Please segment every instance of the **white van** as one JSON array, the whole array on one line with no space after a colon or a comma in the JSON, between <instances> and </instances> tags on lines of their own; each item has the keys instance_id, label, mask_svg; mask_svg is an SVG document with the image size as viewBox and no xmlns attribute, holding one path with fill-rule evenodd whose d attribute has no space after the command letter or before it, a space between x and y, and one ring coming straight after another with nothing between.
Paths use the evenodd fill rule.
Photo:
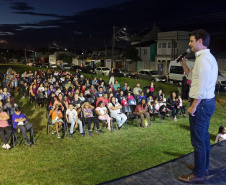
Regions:
<instances>
[{"instance_id":1,"label":"white van","mask_svg":"<svg viewBox=\"0 0 226 185\"><path fill-rule=\"evenodd\" d=\"M169 66L168 73L168 81L173 84L181 86L182 84L182 80L184 72L184 71L181 65L180 66L180 62L172 61L171 61ZM218 76L216 84L216 90L221 90L225 91L226 89L226 77L224 77L218 70ZM193 68L195 63L195 62L187 59L186 62L186 63L189 68Z\"/></svg>"},{"instance_id":2,"label":"white van","mask_svg":"<svg viewBox=\"0 0 226 185\"><path fill-rule=\"evenodd\" d=\"M171 61L169 66L168 73L168 81L173 84L177 84L180 85L182 84L182 80L184 72L184 71L181 65L180 66L180 62L178 62L175 60L176 61ZM187 58L186 63L189 68L193 68L195 63L194 61L190 60L189 61Z\"/></svg>"}]
</instances>

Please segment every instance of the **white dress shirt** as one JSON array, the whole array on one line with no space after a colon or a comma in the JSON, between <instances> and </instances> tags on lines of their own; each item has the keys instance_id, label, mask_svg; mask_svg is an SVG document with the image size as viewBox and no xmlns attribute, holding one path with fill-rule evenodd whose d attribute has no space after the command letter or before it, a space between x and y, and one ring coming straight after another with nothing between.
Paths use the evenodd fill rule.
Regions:
<instances>
[{"instance_id":1,"label":"white dress shirt","mask_svg":"<svg viewBox=\"0 0 226 185\"><path fill-rule=\"evenodd\" d=\"M195 53L196 58L195 63L193 70L189 72L188 78L191 79L191 86L190 90L189 95L190 98L199 99L210 99L215 97L215 86L217 81L218 71L218 65L216 60L214 56L211 54L209 49L205 49Z\"/></svg>"}]
</instances>

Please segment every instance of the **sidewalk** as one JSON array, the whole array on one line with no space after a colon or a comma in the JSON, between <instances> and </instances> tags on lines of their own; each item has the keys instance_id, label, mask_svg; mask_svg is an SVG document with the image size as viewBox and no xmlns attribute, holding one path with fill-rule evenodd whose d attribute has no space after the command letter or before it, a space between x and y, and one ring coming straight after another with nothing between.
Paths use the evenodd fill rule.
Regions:
<instances>
[{"instance_id":1,"label":"sidewalk","mask_svg":"<svg viewBox=\"0 0 226 185\"><path fill-rule=\"evenodd\" d=\"M134 174L107 182L101 184L116 185L181 185L188 184L177 180L178 175L188 175L191 171L185 166L188 164L193 164L193 153L190 154L157 166ZM226 141L223 141L220 145L218 144L212 145L211 149L210 160L210 176L206 177L206 181L205 184L216 185L225 185L226 183Z\"/></svg>"}]
</instances>

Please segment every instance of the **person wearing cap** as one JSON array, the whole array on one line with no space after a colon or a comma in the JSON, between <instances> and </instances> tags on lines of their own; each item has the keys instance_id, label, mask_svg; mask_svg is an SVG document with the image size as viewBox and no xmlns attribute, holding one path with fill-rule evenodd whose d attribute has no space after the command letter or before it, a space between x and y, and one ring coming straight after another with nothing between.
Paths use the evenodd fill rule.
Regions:
<instances>
[{"instance_id":1,"label":"person wearing cap","mask_svg":"<svg viewBox=\"0 0 226 185\"><path fill-rule=\"evenodd\" d=\"M84 85L85 85L85 81L86 83L84 76L82 75L80 75L79 84Z\"/></svg>"}]
</instances>

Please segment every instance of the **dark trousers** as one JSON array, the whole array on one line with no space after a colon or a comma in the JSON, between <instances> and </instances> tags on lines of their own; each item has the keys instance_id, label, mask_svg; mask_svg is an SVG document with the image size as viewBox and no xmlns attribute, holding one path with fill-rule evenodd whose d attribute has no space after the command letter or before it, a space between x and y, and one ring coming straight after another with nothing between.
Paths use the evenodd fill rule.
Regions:
<instances>
[{"instance_id":1,"label":"dark trousers","mask_svg":"<svg viewBox=\"0 0 226 185\"><path fill-rule=\"evenodd\" d=\"M1 138L5 145L6 144L7 144L9 140L9 139L11 136L12 132L12 128L9 126L5 127L0 127L0 136ZM7 133L7 137L5 137L5 131Z\"/></svg>"},{"instance_id":2,"label":"dark trousers","mask_svg":"<svg viewBox=\"0 0 226 185\"><path fill-rule=\"evenodd\" d=\"M193 174L196 176L200 177L204 177L205 176L205 172L209 167L210 146L210 144L209 131L208 133L210 119L212 116L216 107L216 103L214 99L210 99L208 100L202 100L196 109L195 116L193 116L189 115L191 141L191 143L194 149L194 167ZM192 103L194 101L191 101L191 105Z\"/></svg>"},{"instance_id":3,"label":"dark trousers","mask_svg":"<svg viewBox=\"0 0 226 185\"><path fill-rule=\"evenodd\" d=\"M180 107L182 114L185 114L185 106L181 106L183 107Z\"/></svg>"},{"instance_id":4,"label":"dark trousers","mask_svg":"<svg viewBox=\"0 0 226 185\"><path fill-rule=\"evenodd\" d=\"M34 126L32 124L28 123L24 124L26 125L17 125L15 128L16 130L20 129L20 131L21 131L23 136L26 141L27 139L27 131L28 131Z\"/></svg>"},{"instance_id":5,"label":"dark trousers","mask_svg":"<svg viewBox=\"0 0 226 185\"><path fill-rule=\"evenodd\" d=\"M180 110L176 108L171 106L168 106L168 107L172 112L173 119L178 113L179 111Z\"/></svg>"},{"instance_id":6,"label":"dark trousers","mask_svg":"<svg viewBox=\"0 0 226 185\"><path fill-rule=\"evenodd\" d=\"M85 119L88 124L88 130L91 130L91 122L94 122L96 125L98 130L99 128L99 122L98 118L94 117L89 117Z\"/></svg>"}]
</instances>

